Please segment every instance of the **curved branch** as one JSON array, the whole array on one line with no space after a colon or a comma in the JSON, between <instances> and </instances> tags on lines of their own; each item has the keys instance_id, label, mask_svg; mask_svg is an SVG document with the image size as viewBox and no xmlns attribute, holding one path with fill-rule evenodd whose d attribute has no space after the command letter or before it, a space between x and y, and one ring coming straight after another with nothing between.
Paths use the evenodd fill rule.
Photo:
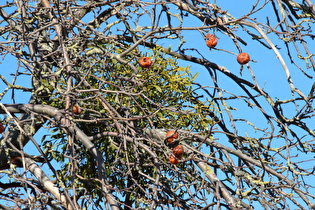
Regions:
<instances>
[{"instance_id":1,"label":"curved branch","mask_svg":"<svg viewBox=\"0 0 315 210\"><path fill-rule=\"evenodd\" d=\"M296 192L303 200L308 206L311 209L315 208L315 204L310 201L306 196L304 192L297 187L296 188L295 183L282 174L279 173L274 170L268 166L267 165L263 165L261 161L253 159L240 150L236 150L205 137L197 134L192 134L191 132L180 130L178 130L178 132L193 140L195 138L199 139L199 141L204 142L211 146L215 147L215 148L224 150L231 154L232 154L245 161L246 162L250 163L273 175L279 179L287 183L290 188ZM165 133L163 130L157 129L153 129L150 131L146 131L146 134L154 138L161 138L161 135L165 137ZM233 203L229 194L225 194L228 203ZM209 179L214 181L216 180L215 178L210 176ZM201 165L197 165L202 169L206 166ZM202 171L208 171L206 169Z\"/></svg>"},{"instance_id":2,"label":"curved branch","mask_svg":"<svg viewBox=\"0 0 315 210\"><path fill-rule=\"evenodd\" d=\"M72 210L74 209L72 205L71 206L71 201L68 200L67 197L61 194L58 187L55 187L48 177L36 163L35 161L30 158L26 157L22 158L25 162L26 169L28 169L39 181L49 192L55 196L55 198L59 200L63 205L65 207L70 210Z\"/></svg>"},{"instance_id":3,"label":"curved branch","mask_svg":"<svg viewBox=\"0 0 315 210\"><path fill-rule=\"evenodd\" d=\"M237 201L229 192L218 177L216 175L213 171L206 163L199 161L195 161L196 165L203 171L205 175L214 185L218 185L221 193L222 193L222 195L231 208L237 210L239 209L239 205L240 205ZM242 202L241 204L243 209L244 208L245 208L249 210L252 209L251 207Z\"/></svg>"},{"instance_id":4,"label":"curved branch","mask_svg":"<svg viewBox=\"0 0 315 210\"><path fill-rule=\"evenodd\" d=\"M98 167L98 176L102 183L101 182L103 192L105 197L107 201L111 206L112 209L119 209L114 198L110 193L106 185L105 168L104 162L105 162L101 153L94 145L89 139L89 137L83 132L73 123L67 128L67 129L79 139L91 153L94 157L97 163ZM64 116L64 112L61 111L51 106L45 105L22 104L16 104L12 105L4 105L10 113L19 113L22 111L29 113L29 112L33 112L38 114L42 114L50 117L61 123L61 125L65 126L65 122L66 120ZM6 111L1 109L0 113Z\"/></svg>"},{"instance_id":5,"label":"curved branch","mask_svg":"<svg viewBox=\"0 0 315 210\"><path fill-rule=\"evenodd\" d=\"M247 21L246 21L243 20L238 23L240 24L249 26L257 30L270 46L274 52L285 72L287 80L291 89L292 93L295 92L299 94L306 102L308 101L307 97L297 88L294 86L290 72L281 54L276 47L271 41L268 37L258 25Z\"/></svg>"}]
</instances>

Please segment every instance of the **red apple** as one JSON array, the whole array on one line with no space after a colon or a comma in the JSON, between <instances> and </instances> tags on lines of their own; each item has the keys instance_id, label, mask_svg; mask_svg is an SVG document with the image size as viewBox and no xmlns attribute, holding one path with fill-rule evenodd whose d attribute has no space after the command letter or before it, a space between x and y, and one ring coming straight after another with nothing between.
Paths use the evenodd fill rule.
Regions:
<instances>
[{"instance_id":1,"label":"red apple","mask_svg":"<svg viewBox=\"0 0 315 210\"><path fill-rule=\"evenodd\" d=\"M240 53L237 57L237 62L242 65L246 64L250 61L250 57L249 54L245 53Z\"/></svg>"},{"instance_id":2,"label":"red apple","mask_svg":"<svg viewBox=\"0 0 315 210\"><path fill-rule=\"evenodd\" d=\"M210 48L214 48L217 44L218 42L216 36L212 34L207 34L206 37L206 45Z\"/></svg>"},{"instance_id":3,"label":"red apple","mask_svg":"<svg viewBox=\"0 0 315 210\"><path fill-rule=\"evenodd\" d=\"M148 68L151 67L152 63L153 63L151 59L148 57L143 57L141 58L140 58L139 62L140 66L144 68Z\"/></svg>"}]
</instances>

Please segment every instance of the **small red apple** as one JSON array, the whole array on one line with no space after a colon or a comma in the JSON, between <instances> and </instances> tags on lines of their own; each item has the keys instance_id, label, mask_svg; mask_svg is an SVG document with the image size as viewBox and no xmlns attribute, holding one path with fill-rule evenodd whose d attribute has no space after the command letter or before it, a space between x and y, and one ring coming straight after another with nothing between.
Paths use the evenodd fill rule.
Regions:
<instances>
[{"instance_id":1,"label":"small red apple","mask_svg":"<svg viewBox=\"0 0 315 210\"><path fill-rule=\"evenodd\" d=\"M166 138L167 142L173 142L177 137L178 139L178 133L176 131L172 130L168 131L166 134Z\"/></svg>"},{"instance_id":2,"label":"small red apple","mask_svg":"<svg viewBox=\"0 0 315 210\"><path fill-rule=\"evenodd\" d=\"M206 45L210 48L214 48L217 44L218 42L216 36L212 34L207 34L206 37Z\"/></svg>"},{"instance_id":3,"label":"small red apple","mask_svg":"<svg viewBox=\"0 0 315 210\"><path fill-rule=\"evenodd\" d=\"M245 53L240 53L237 57L237 62L242 65L246 64L250 61L250 57L249 54Z\"/></svg>"},{"instance_id":4,"label":"small red apple","mask_svg":"<svg viewBox=\"0 0 315 210\"><path fill-rule=\"evenodd\" d=\"M151 67L152 63L153 63L151 59L148 57L143 57L141 58L140 58L139 62L140 66L144 68L148 68Z\"/></svg>"},{"instance_id":5,"label":"small red apple","mask_svg":"<svg viewBox=\"0 0 315 210\"><path fill-rule=\"evenodd\" d=\"M170 155L169 158L169 162L176 165L177 164L179 163L178 159L172 155Z\"/></svg>"},{"instance_id":6,"label":"small red apple","mask_svg":"<svg viewBox=\"0 0 315 210\"><path fill-rule=\"evenodd\" d=\"M184 154L184 149L182 145L177 145L177 146L173 148L173 154L174 154L176 158L181 159L182 157L183 152Z\"/></svg>"},{"instance_id":7,"label":"small red apple","mask_svg":"<svg viewBox=\"0 0 315 210\"><path fill-rule=\"evenodd\" d=\"M80 107L76 105L74 105L73 108L73 113L76 114L80 114L82 111Z\"/></svg>"}]
</instances>

